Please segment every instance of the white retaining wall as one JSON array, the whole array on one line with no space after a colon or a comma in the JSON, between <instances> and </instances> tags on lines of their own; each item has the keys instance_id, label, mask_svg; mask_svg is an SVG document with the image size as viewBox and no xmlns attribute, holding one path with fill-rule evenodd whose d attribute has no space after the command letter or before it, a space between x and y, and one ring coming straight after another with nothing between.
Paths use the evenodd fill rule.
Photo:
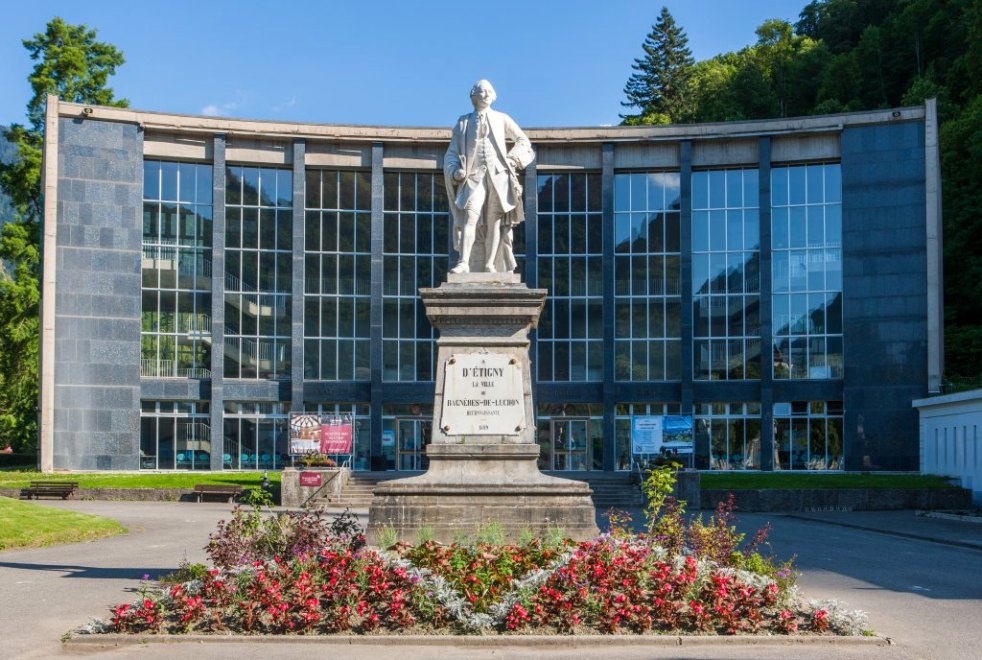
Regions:
<instances>
[{"instance_id":1,"label":"white retaining wall","mask_svg":"<svg viewBox=\"0 0 982 660\"><path fill-rule=\"evenodd\" d=\"M982 506L982 416L982 389L915 400L911 404L919 410L920 450L921 473L960 478L961 486L972 491L973 503Z\"/></svg>"}]
</instances>

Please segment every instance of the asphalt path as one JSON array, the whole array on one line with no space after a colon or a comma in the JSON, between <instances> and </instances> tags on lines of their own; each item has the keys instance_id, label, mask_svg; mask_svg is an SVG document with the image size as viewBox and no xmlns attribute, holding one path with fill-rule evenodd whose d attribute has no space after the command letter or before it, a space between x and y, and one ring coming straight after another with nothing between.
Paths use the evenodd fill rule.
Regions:
<instances>
[{"instance_id":1,"label":"asphalt path","mask_svg":"<svg viewBox=\"0 0 982 660\"><path fill-rule=\"evenodd\" d=\"M807 597L841 600L851 607L868 611L875 632L892 640L891 646L739 645L716 643L687 647L620 647L577 647L558 637L555 645L502 648L463 648L450 641L442 646L318 644L305 641L157 643L101 648L60 644L62 635L93 617L106 617L111 604L132 601L144 576L170 572L184 560L204 561L203 547L217 520L229 517L229 504L51 501L43 505L104 515L117 519L131 531L123 536L86 543L0 553L0 657L7 659L64 657L111 658L214 658L238 660L322 656L356 660L400 655L400 660L419 658L689 658L831 658L858 659L899 658L974 660L982 656L982 525L952 523L955 533L933 534L945 543L896 536L889 532L918 533L917 525L926 525L911 512L858 515L829 513L807 519L776 514L742 516L741 527L750 530L771 521L773 527L771 548L778 557L796 556L802 593Z\"/></svg>"}]
</instances>

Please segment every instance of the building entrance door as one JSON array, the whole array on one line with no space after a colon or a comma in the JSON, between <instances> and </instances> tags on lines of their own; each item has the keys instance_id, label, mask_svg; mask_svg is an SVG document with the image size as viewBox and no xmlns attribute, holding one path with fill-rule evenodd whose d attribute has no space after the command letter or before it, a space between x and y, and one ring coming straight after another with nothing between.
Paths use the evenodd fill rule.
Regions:
<instances>
[{"instance_id":1,"label":"building entrance door","mask_svg":"<svg viewBox=\"0 0 982 660\"><path fill-rule=\"evenodd\" d=\"M551 431L552 465L550 469L557 470L587 470L588 429L589 422L588 418L552 418L550 422Z\"/></svg>"},{"instance_id":2,"label":"building entrance door","mask_svg":"<svg viewBox=\"0 0 982 660\"><path fill-rule=\"evenodd\" d=\"M425 446L431 442L431 429L432 423L430 419L408 418L396 418L396 446L397 450L396 463L396 470L425 470L428 466L428 460L425 455Z\"/></svg>"}]
</instances>

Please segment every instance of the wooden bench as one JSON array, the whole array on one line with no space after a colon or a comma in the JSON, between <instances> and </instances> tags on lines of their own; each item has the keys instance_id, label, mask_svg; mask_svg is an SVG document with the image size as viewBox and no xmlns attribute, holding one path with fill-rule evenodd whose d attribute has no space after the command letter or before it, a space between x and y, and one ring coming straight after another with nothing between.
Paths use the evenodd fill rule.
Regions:
<instances>
[{"instance_id":1,"label":"wooden bench","mask_svg":"<svg viewBox=\"0 0 982 660\"><path fill-rule=\"evenodd\" d=\"M233 502L234 498L240 495L243 490L241 486L231 485L209 484L196 484L193 489L193 494L197 496L197 502L202 502L203 497L207 495L213 495L227 497L229 503Z\"/></svg>"},{"instance_id":2,"label":"wooden bench","mask_svg":"<svg viewBox=\"0 0 982 660\"><path fill-rule=\"evenodd\" d=\"M27 499L36 499L43 496L48 497L60 497L63 499L67 499L75 493L79 486L78 482L68 481L32 481L28 488L23 489L22 494L27 496Z\"/></svg>"}]
</instances>

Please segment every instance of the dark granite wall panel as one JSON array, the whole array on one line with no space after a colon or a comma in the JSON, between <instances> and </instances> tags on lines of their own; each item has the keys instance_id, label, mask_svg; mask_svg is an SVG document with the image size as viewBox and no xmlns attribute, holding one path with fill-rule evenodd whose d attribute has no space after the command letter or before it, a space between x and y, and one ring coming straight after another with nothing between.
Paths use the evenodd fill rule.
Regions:
<instances>
[{"instance_id":1,"label":"dark granite wall panel","mask_svg":"<svg viewBox=\"0 0 982 660\"><path fill-rule=\"evenodd\" d=\"M846 469L908 470L918 468L918 419L910 401L927 395L927 309L924 126L917 122L844 129L841 140L843 193L843 237L844 393L846 435Z\"/></svg>"},{"instance_id":2,"label":"dark granite wall panel","mask_svg":"<svg viewBox=\"0 0 982 660\"><path fill-rule=\"evenodd\" d=\"M55 390L54 467L69 469L138 469L139 460L140 347L143 135L135 125L79 119L59 120L58 177L57 283L55 309Z\"/></svg>"}]
</instances>

